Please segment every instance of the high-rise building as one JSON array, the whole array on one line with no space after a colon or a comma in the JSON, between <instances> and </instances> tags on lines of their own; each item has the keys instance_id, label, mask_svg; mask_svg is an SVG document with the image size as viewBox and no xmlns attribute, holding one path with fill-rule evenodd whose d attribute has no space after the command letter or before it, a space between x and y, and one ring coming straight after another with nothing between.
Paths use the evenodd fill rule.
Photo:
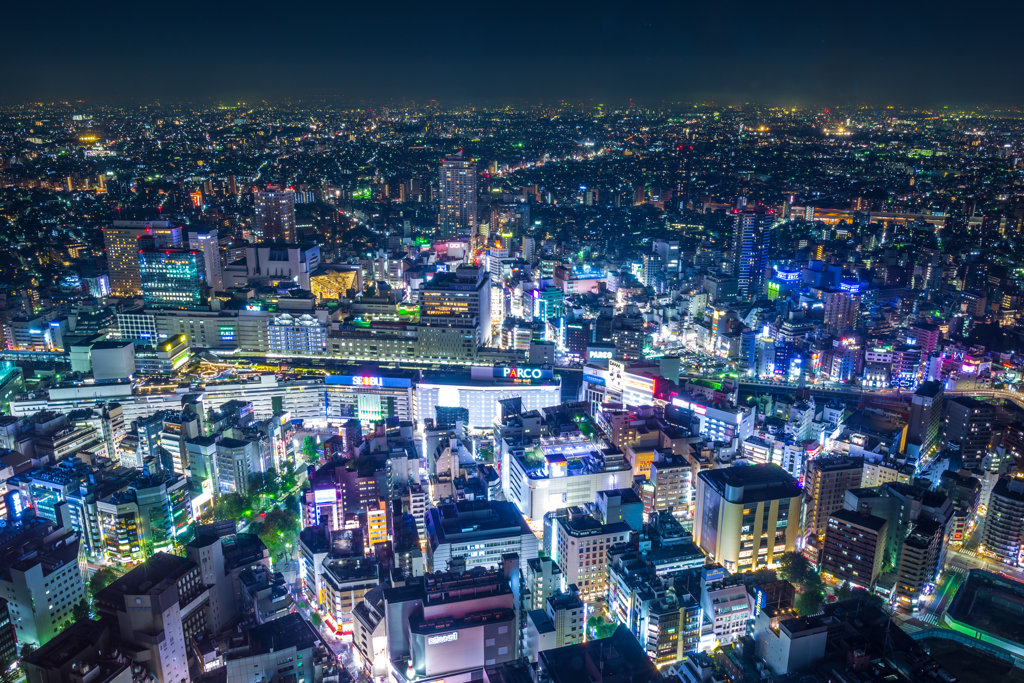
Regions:
<instances>
[{"instance_id":1,"label":"high-rise building","mask_svg":"<svg viewBox=\"0 0 1024 683\"><path fill-rule=\"evenodd\" d=\"M138 254L141 287L146 308L165 308L191 310L205 307L207 289L205 264L205 258L201 252L181 249L165 249L163 250L140 250Z\"/></svg>"},{"instance_id":2,"label":"high-rise building","mask_svg":"<svg viewBox=\"0 0 1024 683\"><path fill-rule=\"evenodd\" d=\"M907 344L912 345L920 346L925 355L930 355L935 351L942 336L941 332L937 325L926 323L917 323L908 327L907 334Z\"/></svg>"},{"instance_id":3,"label":"high-rise building","mask_svg":"<svg viewBox=\"0 0 1024 683\"><path fill-rule=\"evenodd\" d=\"M0 552L0 592L7 601L7 608L18 641L23 644L42 645L58 634L66 622L74 620L73 613L76 606L85 599L85 586L78 562L81 537L74 532L67 502L60 502L56 510L58 523L39 517L27 517L20 523L7 525L2 536L3 546Z\"/></svg>"},{"instance_id":4,"label":"high-rise building","mask_svg":"<svg viewBox=\"0 0 1024 683\"><path fill-rule=\"evenodd\" d=\"M1016 566L1021 564L1021 550L1024 543L1024 479L1004 475L999 478L990 495L987 515L985 519L982 546L985 551L994 555L1002 561Z\"/></svg>"},{"instance_id":5,"label":"high-rise building","mask_svg":"<svg viewBox=\"0 0 1024 683\"><path fill-rule=\"evenodd\" d=\"M845 329L854 326L857 316L856 304L854 297L850 292L839 289L825 290L824 297L824 322L829 333L835 335L841 335Z\"/></svg>"},{"instance_id":6,"label":"high-rise building","mask_svg":"<svg viewBox=\"0 0 1024 683\"><path fill-rule=\"evenodd\" d=\"M831 514L828 519L821 564L822 570L831 574L839 581L847 581L854 586L870 589L882 571L885 556L887 520L867 513L840 509Z\"/></svg>"},{"instance_id":7,"label":"high-rise building","mask_svg":"<svg viewBox=\"0 0 1024 683\"><path fill-rule=\"evenodd\" d=\"M131 297L141 293L141 286L139 262L140 239L149 238L149 247L174 249L183 247L181 228L173 226L167 221L115 221L103 230L109 275L109 285L112 294L122 297Z\"/></svg>"},{"instance_id":8,"label":"high-rise building","mask_svg":"<svg viewBox=\"0 0 1024 683\"><path fill-rule=\"evenodd\" d=\"M946 447L958 453L963 467L969 469L978 467L986 454L993 431L993 426L996 420L996 407L971 397L953 397L948 403L945 436Z\"/></svg>"},{"instance_id":9,"label":"high-rise building","mask_svg":"<svg viewBox=\"0 0 1024 683\"><path fill-rule=\"evenodd\" d=\"M769 257L770 245L770 233L774 215L773 211L759 207L752 210L735 210L733 216L734 223L732 251L733 257L733 275L738 279L738 291L750 297L758 299L761 295Z\"/></svg>"},{"instance_id":10,"label":"high-rise building","mask_svg":"<svg viewBox=\"0 0 1024 683\"><path fill-rule=\"evenodd\" d=\"M269 188L265 191L258 191L254 192L255 218L255 231L258 240L266 242L275 242L292 243L296 242L295 203L294 193L290 190L281 190L274 188Z\"/></svg>"},{"instance_id":11,"label":"high-rise building","mask_svg":"<svg viewBox=\"0 0 1024 683\"><path fill-rule=\"evenodd\" d=\"M701 471L698 478L693 536L696 543L709 557L734 574L776 564L779 555L794 550L800 530L799 520L802 491L798 482L780 467L772 463Z\"/></svg>"},{"instance_id":12,"label":"high-rise building","mask_svg":"<svg viewBox=\"0 0 1024 683\"><path fill-rule=\"evenodd\" d=\"M567 584L577 586L582 600L592 602L606 595L608 587L608 573L607 550L613 545L627 540L630 533L629 525L624 522L605 524L593 515L571 513L567 517L556 517L552 532L556 535L552 541L553 559L558 563Z\"/></svg>"},{"instance_id":13,"label":"high-rise building","mask_svg":"<svg viewBox=\"0 0 1024 683\"><path fill-rule=\"evenodd\" d=\"M477 166L460 150L457 154L443 160L439 173L439 203L440 207L439 222L442 232L446 236L454 236L464 232L473 236L477 218Z\"/></svg>"},{"instance_id":14,"label":"high-rise building","mask_svg":"<svg viewBox=\"0 0 1024 683\"><path fill-rule=\"evenodd\" d=\"M650 509L644 511L649 513L656 511L669 511L678 517L690 519L693 508L693 479L692 464L684 457L662 452L660 457L652 462L650 468L650 482L653 487Z\"/></svg>"},{"instance_id":15,"label":"high-rise building","mask_svg":"<svg viewBox=\"0 0 1024 683\"><path fill-rule=\"evenodd\" d=\"M452 560L463 559L466 568L483 567L493 568L501 566L503 554L516 553L524 564L538 556L538 541L514 503L495 501L459 501L451 504L444 504L426 511L427 559L427 572L447 571Z\"/></svg>"},{"instance_id":16,"label":"high-rise building","mask_svg":"<svg viewBox=\"0 0 1024 683\"><path fill-rule=\"evenodd\" d=\"M919 458L927 458L934 451L938 449L941 435L943 402L943 384L939 381L929 381L921 384L913 396L911 404L907 435L908 449L918 449Z\"/></svg>"},{"instance_id":17,"label":"high-rise building","mask_svg":"<svg viewBox=\"0 0 1024 683\"><path fill-rule=\"evenodd\" d=\"M204 227L200 229L188 231L188 246L192 251L201 252L205 265L206 282L213 292L222 291L223 287L222 265L219 248L218 232L216 228Z\"/></svg>"},{"instance_id":18,"label":"high-rise building","mask_svg":"<svg viewBox=\"0 0 1024 683\"><path fill-rule=\"evenodd\" d=\"M513 555L497 569L490 570L479 567L462 571L427 574L400 587L384 588L384 616L390 674L399 683L409 683L419 679L481 680L483 667L511 661L520 655L521 625L519 615L522 598L518 564Z\"/></svg>"},{"instance_id":19,"label":"high-rise building","mask_svg":"<svg viewBox=\"0 0 1024 683\"><path fill-rule=\"evenodd\" d=\"M529 593L529 600L527 606L530 610L541 610L545 609L548 598L561 590L563 586L561 569L548 555L527 560L526 567L527 589Z\"/></svg>"},{"instance_id":20,"label":"high-rise building","mask_svg":"<svg viewBox=\"0 0 1024 683\"><path fill-rule=\"evenodd\" d=\"M820 457L810 461L807 468L803 524L805 537L812 543L820 540L826 534L826 525L831 514L843 508L845 491L861 487L864 465L863 458L839 457Z\"/></svg>"},{"instance_id":21,"label":"high-rise building","mask_svg":"<svg viewBox=\"0 0 1024 683\"><path fill-rule=\"evenodd\" d=\"M437 274L418 291L420 307L420 323L425 326L464 327L475 329L475 342L477 346L489 346L491 341L491 284L489 275L484 268L461 266L453 273Z\"/></svg>"},{"instance_id":22,"label":"high-rise building","mask_svg":"<svg viewBox=\"0 0 1024 683\"><path fill-rule=\"evenodd\" d=\"M123 651L132 652L135 659L141 662L158 681L189 680L188 663L189 641L193 635L204 632L208 627L206 615L209 598L199 567L188 559L164 553L158 553L95 595L96 612L102 620L117 624ZM231 580L222 576L220 580Z\"/></svg>"}]
</instances>

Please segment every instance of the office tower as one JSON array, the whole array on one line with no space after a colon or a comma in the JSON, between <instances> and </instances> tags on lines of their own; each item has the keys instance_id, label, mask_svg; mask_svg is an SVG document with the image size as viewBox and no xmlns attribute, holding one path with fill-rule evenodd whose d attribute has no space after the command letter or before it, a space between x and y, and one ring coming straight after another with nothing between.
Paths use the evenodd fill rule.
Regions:
<instances>
[{"instance_id":1,"label":"office tower","mask_svg":"<svg viewBox=\"0 0 1024 683\"><path fill-rule=\"evenodd\" d=\"M587 602L592 602L608 593L608 568L607 551L614 544L628 540L630 533L629 525L624 522L605 524L594 516L575 512L576 508L570 508L570 513L563 517L556 517L552 530L554 537L552 542L553 558L561 570L566 584L577 586L581 598Z\"/></svg>"},{"instance_id":2,"label":"office tower","mask_svg":"<svg viewBox=\"0 0 1024 683\"><path fill-rule=\"evenodd\" d=\"M489 346L491 342L491 284L489 275L483 267L461 266L453 273L440 273L428 282L424 282L418 293L420 308L420 327L475 328L473 339L476 346ZM437 349L427 349L429 356L440 355L447 350L440 344ZM421 329L421 336L426 332Z\"/></svg>"},{"instance_id":3,"label":"office tower","mask_svg":"<svg viewBox=\"0 0 1024 683\"><path fill-rule=\"evenodd\" d=\"M914 609L929 582L933 581L940 567L946 547L945 543L954 524L955 510L951 501L945 494L903 483L889 482L877 488L864 488L848 491L843 508L857 512L866 511L887 521L885 567L891 567L897 578L895 589L896 599L905 608Z\"/></svg>"},{"instance_id":4,"label":"office tower","mask_svg":"<svg viewBox=\"0 0 1024 683\"><path fill-rule=\"evenodd\" d=\"M1022 544L1024 546L1024 478L1003 475L999 478L990 495L987 515L985 520L982 544L984 550L996 556L1001 561L1016 566L1020 565Z\"/></svg>"},{"instance_id":5,"label":"office tower","mask_svg":"<svg viewBox=\"0 0 1024 683\"><path fill-rule=\"evenodd\" d=\"M711 559L721 564L730 572L742 572L774 565L781 553L793 551L800 531L799 519L802 491L797 481L780 467L771 463L703 471L699 474L693 532L695 541Z\"/></svg>"},{"instance_id":6,"label":"office tower","mask_svg":"<svg viewBox=\"0 0 1024 683\"><path fill-rule=\"evenodd\" d=\"M650 254L642 254L641 259L642 264L641 275L641 283L646 287L652 287L658 290L664 285L664 266L661 257L656 253Z\"/></svg>"},{"instance_id":7,"label":"office tower","mask_svg":"<svg viewBox=\"0 0 1024 683\"><path fill-rule=\"evenodd\" d=\"M237 650L232 649L231 653L226 657L224 679L231 682L266 681L303 681L309 683L324 680L324 671L334 663L335 656L328 650L326 641L309 622L298 613L292 613L252 628L246 632Z\"/></svg>"},{"instance_id":8,"label":"office tower","mask_svg":"<svg viewBox=\"0 0 1024 683\"><path fill-rule=\"evenodd\" d=\"M680 248L680 244L678 240L655 239L652 244L652 252L658 255L660 258L664 273L668 278L677 275L680 269L680 260L679 256Z\"/></svg>"},{"instance_id":9,"label":"office tower","mask_svg":"<svg viewBox=\"0 0 1024 683\"><path fill-rule=\"evenodd\" d=\"M551 557L546 556L529 559L526 564L527 589L530 597L527 607L531 610L545 610L548 598L563 589L563 583L561 570Z\"/></svg>"},{"instance_id":10,"label":"office tower","mask_svg":"<svg viewBox=\"0 0 1024 683\"><path fill-rule=\"evenodd\" d=\"M846 490L860 488L864 466L863 458L839 457L820 457L809 461L806 479L803 525L804 533L809 543L815 544L824 536L828 519L831 514L843 508Z\"/></svg>"},{"instance_id":11,"label":"office tower","mask_svg":"<svg viewBox=\"0 0 1024 683\"><path fill-rule=\"evenodd\" d=\"M681 518L690 519L693 508L693 477L692 466L686 457L664 453L650 464L650 483L653 488L650 509L644 511L649 514L655 511L669 511Z\"/></svg>"},{"instance_id":12,"label":"office tower","mask_svg":"<svg viewBox=\"0 0 1024 683\"><path fill-rule=\"evenodd\" d=\"M254 191L255 219L255 232L258 240L265 242L275 242L292 243L296 242L295 203L293 190L281 190L270 187L267 191Z\"/></svg>"},{"instance_id":13,"label":"office tower","mask_svg":"<svg viewBox=\"0 0 1024 683\"><path fill-rule=\"evenodd\" d=\"M85 586L78 562L80 543L80 535L73 530L68 504L62 501L56 508L57 523L38 517L26 517L19 523L9 525L5 532L5 543L0 552L0 592L6 600L10 619L19 643L32 645L37 647L46 643L58 633L68 621L74 621L73 612L75 607L85 600Z\"/></svg>"},{"instance_id":14,"label":"office tower","mask_svg":"<svg viewBox=\"0 0 1024 683\"><path fill-rule=\"evenodd\" d=\"M477 167L461 150L455 155L443 160L439 173L439 223L443 236L450 237L462 234L474 235L477 217Z\"/></svg>"},{"instance_id":15,"label":"office tower","mask_svg":"<svg viewBox=\"0 0 1024 683\"><path fill-rule=\"evenodd\" d=\"M770 245L770 234L774 212L760 207L753 210L735 210L733 216L734 221L732 250L733 274L738 279L738 289L742 294L757 300L762 294L765 274L768 264Z\"/></svg>"},{"instance_id":16,"label":"office tower","mask_svg":"<svg viewBox=\"0 0 1024 683\"><path fill-rule=\"evenodd\" d=\"M840 335L848 328L854 327L857 316L855 297L849 292L841 290L829 290L824 293L824 322L829 333L835 335Z\"/></svg>"},{"instance_id":17,"label":"office tower","mask_svg":"<svg viewBox=\"0 0 1024 683\"><path fill-rule=\"evenodd\" d=\"M886 544L887 521L863 511L837 510L828 517L821 563L822 571L828 572L838 581L847 581L853 586L870 589L881 573L884 564Z\"/></svg>"},{"instance_id":18,"label":"office tower","mask_svg":"<svg viewBox=\"0 0 1024 683\"><path fill-rule=\"evenodd\" d=\"M426 512L427 555L426 572L446 571L453 560L460 558L464 560L466 568L483 567L493 568L501 566L503 554L516 553L524 564L538 556L538 541L514 503L507 502L478 500L474 501L465 500L441 505Z\"/></svg>"},{"instance_id":19,"label":"office tower","mask_svg":"<svg viewBox=\"0 0 1024 683\"><path fill-rule=\"evenodd\" d=\"M609 672L615 671L616 679L633 683L654 683L662 678L656 666L636 637L624 625L620 625L610 637L540 652L538 666L539 670L538 679L556 683L600 683L609 681Z\"/></svg>"},{"instance_id":20,"label":"office tower","mask_svg":"<svg viewBox=\"0 0 1024 683\"><path fill-rule=\"evenodd\" d=\"M992 427L996 420L996 410L994 406L970 397L955 397L948 402L945 435L946 447L958 454L963 468L971 469L979 466L987 451L993 432Z\"/></svg>"},{"instance_id":21,"label":"office tower","mask_svg":"<svg viewBox=\"0 0 1024 683\"><path fill-rule=\"evenodd\" d=\"M193 635L207 631L206 610L208 602L208 588L202 580L199 567L188 559L164 553L158 553L95 595L95 609L100 619L116 625L122 642L121 650L141 662L158 681L172 681L189 680L188 663L189 641Z\"/></svg>"},{"instance_id":22,"label":"office tower","mask_svg":"<svg viewBox=\"0 0 1024 683\"><path fill-rule=\"evenodd\" d=\"M391 660L390 675L399 683L410 683L418 679L480 680L483 667L512 661L520 655L520 638L518 565L511 561L495 571L479 567L456 572L443 572L425 575L400 587L384 589L384 615L387 653Z\"/></svg>"},{"instance_id":23,"label":"office tower","mask_svg":"<svg viewBox=\"0 0 1024 683\"><path fill-rule=\"evenodd\" d=\"M913 448L918 450L918 462L929 457L939 447L942 427L943 395L943 384L939 381L929 381L921 384L913 396L911 402L907 433L908 455Z\"/></svg>"},{"instance_id":24,"label":"office tower","mask_svg":"<svg viewBox=\"0 0 1024 683\"><path fill-rule=\"evenodd\" d=\"M941 332L937 325L926 323L917 323L910 326L907 331L907 344L921 347L923 354L930 355L935 351L942 336Z\"/></svg>"},{"instance_id":25,"label":"office tower","mask_svg":"<svg viewBox=\"0 0 1024 683\"><path fill-rule=\"evenodd\" d=\"M173 227L169 221L115 221L103 230L109 275L109 286L112 294L121 297L130 297L142 293L139 266L140 239L150 238L148 246L155 248L179 248L183 247L181 227Z\"/></svg>"},{"instance_id":26,"label":"office tower","mask_svg":"<svg viewBox=\"0 0 1024 683\"><path fill-rule=\"evenodd\" d=\"M216 466L217 480L214 485L219 494L238 492L243 494L248 492L250 478L258 472L266 471L269 464L265 459L259 441L250 439L239 439L224 437L217 444L217 461Z\"/></svg>"},{"instance_id":27,"label":"office tower","mask_svg":"<svg viewBox=\"0 0 1024 683\"><path fill-rule=\"evenodd\" d=\"M554 629L554 647L562 647L583 642L585 635L584 604L574 586L570 585L567 592L559 592L548 597L545 604L546 613Z\"/></svg>"},{"instance_id":28,"label":"office tower","mask_svg":"<svg viewBox=\"0 0 1024 683\"><path fill-rule=\"evenodd\" d=\"M228 575L225 569L225 562L222 539L213 533L198 533L195 538L186 545L186 557L199 568L201 584L208 587L210 600L209 625L210 633L220 633L223 628L235 619L238 614L235 591L231 581L226 579Z\"/></svg>"},{"instance_id":29,"label":"office tower","mask_svg":"<svg viewBox=\"0 0 1024 683\"><path fill-rule=\"evenodd\" d=\"M207 290L205 264L205 259L201 252L181 249L166 249L164 250L140 250L138 254L141 286L145 307L153 308L192 310L205 307Z\"/></svg>"},{"instance_id":30,"label":"office tower","mask_svg":"<svg viewBox=\"0 0 1024 683\"><path fill-rule=\"evenodd\" d=\"M223 291L223 283L222 266L219 247L218 229L211 227L205 227L201 229L188 231L188 246L190 250L201 253L205 264L206 283L213 292Z\"/></svg>"}]
</instances>

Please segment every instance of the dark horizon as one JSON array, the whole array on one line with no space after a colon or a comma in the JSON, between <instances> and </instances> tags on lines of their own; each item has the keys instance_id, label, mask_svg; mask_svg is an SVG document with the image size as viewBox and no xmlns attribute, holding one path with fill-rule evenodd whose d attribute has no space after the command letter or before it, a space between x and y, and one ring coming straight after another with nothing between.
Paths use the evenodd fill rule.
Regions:
<instances>
[{"instance_id":1,"label":"dark horizon","mask_svg":"<svg viewBox=\"0 0 1024 683\"><path fill-rule=\"evenodd\" d=\"M507 8L463 2L434 6L402 1L384 7L313 2L281 11L186 1L169 6L117 4L114 8L82 12L82 5L56 0L45 16L23 2L9 7L0 36L7 50L1 68L0 104L85 100L98 103L211 101L224 103L337 98L342 102L379 106L436 100L449 105L514 102L640 104L711 101L724 105L759 103L792 106L899 106L919 108L1013 108L1024 103L1024 79L1011 78L1018 64L1015 29L1024 17L1024 6L975 2L966 18L962 6L869 2L854 11L802 2L776 9L746 0L708 4L676 4L655 0L632 3L526 3ZM965 34L969 26L985 26L984 38Z\"/></svg>"}]
</instances>

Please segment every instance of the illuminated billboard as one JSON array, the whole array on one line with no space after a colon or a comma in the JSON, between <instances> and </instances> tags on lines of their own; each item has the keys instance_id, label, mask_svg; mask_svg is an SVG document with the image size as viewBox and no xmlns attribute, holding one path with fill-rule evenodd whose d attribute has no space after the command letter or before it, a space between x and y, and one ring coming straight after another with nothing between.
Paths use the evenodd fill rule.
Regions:
<instances>
[{"instance_id":1,"label":"illuminated billboard","mask_svg":"<svg viewBox=\"0 0 1024 683\"><path fill-rule=\"evenodd\" d=\"M363 387L411 388L411 379L405 378L366 376L327 375L324 382L329 385L335 385Z\"/></svg>"},{"instance_id":2,"label":"illuminated billboard","mask_svg":"<svg viewBox=\"0 0 1024 683\"><path fill-rule=\"evenodd\" d=\"M322 489L314 491L314 502L317 504L333 504L337 502L337 490L332 488L330 489Z\"/></svg>"},{"instance_id":3,"label":"illuminated billboard","mask_svg":"<svg viewBox=\"0 0 1024 683\"><path fill-rule=\"evenodd\" d=\"M553 376L552 370L538 367L518 366L520 367L497 367L493 368L493 377L505 379L524 379L528 380L551 379Z\"/></svg>"}]
</instances>

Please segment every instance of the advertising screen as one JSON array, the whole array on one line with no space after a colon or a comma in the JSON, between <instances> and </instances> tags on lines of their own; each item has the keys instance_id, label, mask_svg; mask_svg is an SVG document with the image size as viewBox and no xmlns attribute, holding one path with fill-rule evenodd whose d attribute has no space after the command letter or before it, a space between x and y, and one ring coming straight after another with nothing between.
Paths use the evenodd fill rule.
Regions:
<instances>
[{"instance_id":1,"label":"advertising screen","mask_svg":"<svg viewBox=\"0 0 1024 683\"><path fill-rule=\"evenodd\" d=\"M335 489L323 489L314 491L314 500L316 504L332 504L336 502L337 498L337 494Z\"/></svg>"}]
</instances>

